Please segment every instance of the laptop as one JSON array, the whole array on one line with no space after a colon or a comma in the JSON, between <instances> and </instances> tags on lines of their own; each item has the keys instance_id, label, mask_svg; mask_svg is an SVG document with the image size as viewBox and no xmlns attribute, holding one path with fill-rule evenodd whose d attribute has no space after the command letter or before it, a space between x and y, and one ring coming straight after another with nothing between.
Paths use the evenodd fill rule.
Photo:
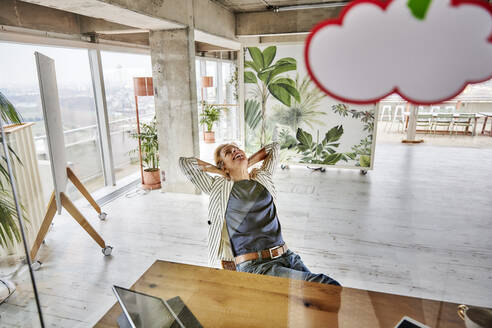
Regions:
<instances>
[{"instance_id":1,"label":"laptop","mask_svg":"<svg viewBox=\"0 0 492 328\"><path fill-rule=\"evenodd\" d=\"M134 328L201 328L201 325L188 308L178 296L166 301L154 296L131 290L117 286L113 286L113 290L123 311L123 315L118 318L118 323L121 328L125 328L129 327Z\"/></svg>"}]
</instances>

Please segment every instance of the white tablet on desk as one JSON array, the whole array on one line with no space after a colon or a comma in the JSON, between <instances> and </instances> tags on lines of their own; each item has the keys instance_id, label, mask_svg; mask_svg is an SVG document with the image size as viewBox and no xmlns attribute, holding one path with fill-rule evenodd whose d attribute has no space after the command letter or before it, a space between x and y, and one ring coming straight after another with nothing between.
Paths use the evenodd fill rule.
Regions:
<instances>
[{"instance_id":1,"label":"white tablet on desk","mask_svg":"<svg viewBox=\"0 0 492 328\"><path fill-rule=\"evenodd\" d=\"M128 321L129 326L132 328L185 328L182 322L170 307L168 303L160 298L134 291L117 286L113 286L113 290Z\"/></svg>"},{"instance_id":2,"label":"white tablet on desk","mask_svg":"<svg viewBox=\"0 0 492 328\"><path fill-rule=\"evenodd\" d=\"M430 328L430 327L419 322L413 319L406 316L404 316L395 327L396 328Z\"/></svg>"}]
</instances>

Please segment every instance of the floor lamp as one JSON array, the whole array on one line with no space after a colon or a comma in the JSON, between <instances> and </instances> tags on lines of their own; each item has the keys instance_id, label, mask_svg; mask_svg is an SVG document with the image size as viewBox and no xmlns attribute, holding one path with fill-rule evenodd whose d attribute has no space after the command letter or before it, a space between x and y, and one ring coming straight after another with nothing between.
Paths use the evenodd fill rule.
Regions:
<instances>
[{"instance_id":1,"label":"floor lamp","mask_svg":"<svg viewBox=\"0 0 492 328\"><path fill-rule=\"evenodd\" d=\"M211 76L202 76L201 79L201 100L202 102L205 101L204 98L204 90L202 89L206 88L213 87L213 77Z\"/></svg>"}]
</instances>

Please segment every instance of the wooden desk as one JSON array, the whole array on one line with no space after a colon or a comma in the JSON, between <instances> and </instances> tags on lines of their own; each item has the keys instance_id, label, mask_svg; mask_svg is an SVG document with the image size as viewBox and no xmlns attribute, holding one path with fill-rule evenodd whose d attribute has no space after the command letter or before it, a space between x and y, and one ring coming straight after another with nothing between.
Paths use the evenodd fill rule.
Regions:
<instances>
[{"instance_id":1,"label":"wooden desk","mask_svg":"<svg viewBox=\"0 0 492 328\"><path fill-rule=\"evenodd\" d=\"M464 328L463 323L456 313L457 304L395 295L274 277L161 261L156 261L132 287L132 289L165 299L179 295L204 327L341 327L345 328L358 327L393 327L405 314L432 327ZM119 305L115 303L94 327L117 327L117 317L122 313Z\"/></svg>"}]
</instances>

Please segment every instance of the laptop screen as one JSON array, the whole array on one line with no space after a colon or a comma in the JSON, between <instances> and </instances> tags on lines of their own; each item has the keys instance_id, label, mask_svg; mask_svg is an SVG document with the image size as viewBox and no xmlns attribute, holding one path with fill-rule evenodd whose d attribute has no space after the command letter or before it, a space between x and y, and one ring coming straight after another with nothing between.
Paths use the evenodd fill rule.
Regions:
<instances>
[{"instance_id":1,"label":"laptop screen","mask_svg":"<svg viewBox=\"0 0 492 328\"><path fill-rule=\"evenodd\" d=\"M178 319L177 322L175 316L164 302L162 299L120 287L114 286L113 288L120 304L121 305L126 316L132 325L137 328L169 328L182 327Z\"/></svg>"}]
</instances>

